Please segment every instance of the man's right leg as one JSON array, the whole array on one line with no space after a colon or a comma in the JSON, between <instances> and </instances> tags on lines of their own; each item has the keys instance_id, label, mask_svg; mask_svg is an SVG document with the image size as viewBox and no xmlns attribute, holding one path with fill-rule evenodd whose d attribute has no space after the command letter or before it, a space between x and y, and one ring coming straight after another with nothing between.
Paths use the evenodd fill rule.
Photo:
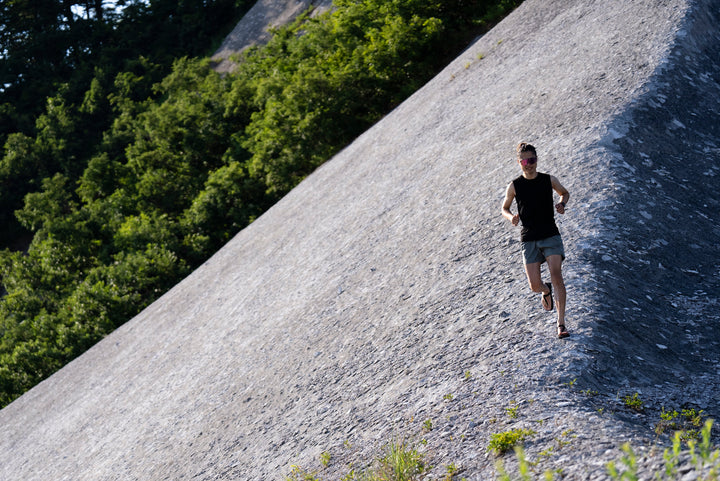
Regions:
<instances>
[{"instance_id":1,"label":"man's right leg","mask_svg":"<svg viewBox=\"0 0 720 481\"><path fill-rule=\"evenodd\" d=\"M533 292L545 294L546 295L550 293L550 289L542 282L541 273L541 265L540 261L535 263L525 264L525 269L527 277L530 287Z\"/></svg>"},{"instance_id":2,"label":"man's right leg","mask_svg":"<svg viewBox=\"0 0 720 481\"><path fill-rule=\"evenodd\" d=\"M546 260L538 248L538 243L533 241L522 242L523 260L527 278L531 289L535 292L542 294L542 305L545 310L552 310L553 302L550 288L546 284L542 282L541 273L541 264Z\"/></svg>"}]
</instances>

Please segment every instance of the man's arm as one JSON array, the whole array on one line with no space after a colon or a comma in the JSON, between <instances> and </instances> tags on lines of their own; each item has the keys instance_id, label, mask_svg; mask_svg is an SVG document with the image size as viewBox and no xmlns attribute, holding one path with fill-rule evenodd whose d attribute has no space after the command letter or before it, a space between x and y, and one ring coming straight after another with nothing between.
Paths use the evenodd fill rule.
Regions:
<instances>
[{"instance_id":1,"label":"man's arm","mask_svg":"<svg viewBox=\"0 0 720 481\"><path fill-rule=\"evenodd\" d=\"M502 215L507 219L515 226L517 226L519 222L519 214L513 214L510 210L511 206L516 194L514 185L511 181L506 190L506 195L502 207Z\"/></svg>"},{"instance_id":2,"label":"man's arm","mask_svg":"<svg viewBox=\"0 0 720 481\"><path fill-rule=\"evenodd\" d=\"M555 205L556 211L560 214L564 214L565 207L570 197L570 195L566 188L562 185L556 177L551 176L552 187L560 196L560 202Z\"/></svg>"}]
</instances>

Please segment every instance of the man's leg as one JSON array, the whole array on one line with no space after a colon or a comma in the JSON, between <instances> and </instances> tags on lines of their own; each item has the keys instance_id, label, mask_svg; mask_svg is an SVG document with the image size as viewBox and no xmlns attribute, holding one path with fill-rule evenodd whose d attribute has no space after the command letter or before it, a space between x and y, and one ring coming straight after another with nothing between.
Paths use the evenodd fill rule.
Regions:
<instances>
[{"instance_id":1,"label":"man's leg","mask_svg":"<svg viewBox=\"0 0 720 481\"><path fill-rule=\"evenodd\" d=\"M541 275L541 265L540 261L535 263L525 264L525 269L527 277L530 287L533 292L539 293L548 294L550 291L546 285L542 282Z\"/></svg>"},{"instance_id":2,"label":"man's leg","mask_svg":"<svg viewBox=\"0 0 720 481\"><path fill-rule=\"evenodd\" d=\"M558 315L558 325L564 325L565 321L566 294L566 290L562 273L562 256L558 255L551 255L546 258L551 276L551 280L553 287L553 292L556 303Z\"/></svg>"}]
</instances>

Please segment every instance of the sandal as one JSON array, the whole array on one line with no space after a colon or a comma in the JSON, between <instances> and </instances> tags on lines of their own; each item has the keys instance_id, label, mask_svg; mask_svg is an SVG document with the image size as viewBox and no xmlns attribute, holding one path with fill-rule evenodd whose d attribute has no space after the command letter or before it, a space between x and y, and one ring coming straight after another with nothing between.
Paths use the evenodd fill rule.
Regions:
<instances>
[{"instance_id":1,"label":"sandal","mask_svg":"<svg viewBox=\"0 0 720 481\"><path fill-rule=\"evenodd\" d=\"M554 303L552 293L552 287L551 283L548 282L544 284L549 288L549 293L545 294L542 294L542 304L543 308L547 311L552 311L554 307Z\"/></svg>"},{"instance_id":2,"label":"sandal","mask_svg":"<svg viewBox=\"0 0 720 481\"><path fill-rule=\"evenodd\" d=\"M570 335L566 328L565 324L561 324L557 326L558 328L558 338L560 339L569 337Z\"/></svg>"}]
</instances>

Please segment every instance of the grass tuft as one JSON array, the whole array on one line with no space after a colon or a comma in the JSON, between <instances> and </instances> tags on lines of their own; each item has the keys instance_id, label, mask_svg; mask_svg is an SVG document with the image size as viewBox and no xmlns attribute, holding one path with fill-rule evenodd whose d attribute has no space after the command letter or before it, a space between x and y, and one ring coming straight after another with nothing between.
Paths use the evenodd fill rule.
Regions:
<instances>
[{"instance_id":1,"label":"grass tuft","mask_svg":"<svg viewBox=\"0 0 720 481\"><path fill-rule=\"evenodd\" d=\"M527 429L520 429L516 428L509 431L492 434L490 442L487 449L493 452L497 455L503 454L520 443L525 441L526 439L535 435L535 431Z\"/></svg>"}]
</instances>

